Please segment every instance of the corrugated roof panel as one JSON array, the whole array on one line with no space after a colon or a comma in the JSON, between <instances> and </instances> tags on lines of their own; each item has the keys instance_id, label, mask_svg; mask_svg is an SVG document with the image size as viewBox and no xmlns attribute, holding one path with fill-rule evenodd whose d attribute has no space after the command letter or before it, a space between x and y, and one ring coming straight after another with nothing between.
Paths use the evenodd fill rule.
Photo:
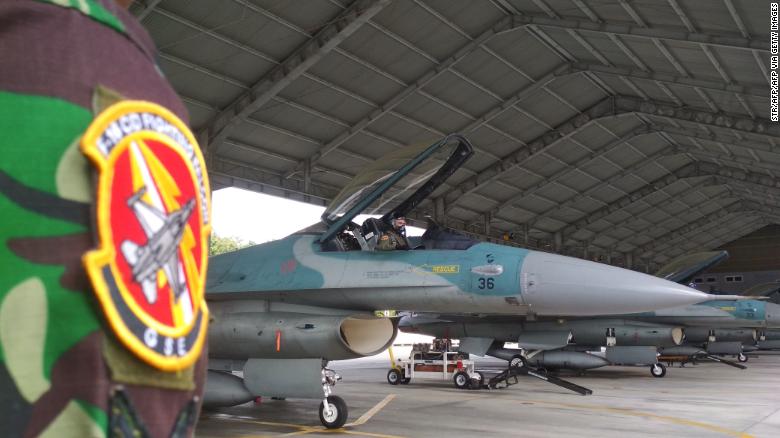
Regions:
<instances>
[{"instance_id":1,"label":"corrugated roof panel","mask_svg":"<svg viewBox=\"0 0 780 438\"><path fill-rule=\"evenodd\" d=\"M530 36L526 30L520 28L499 35L488 42L487 46L515 68L523 72L533 78L539 78L552 71L562 63L561 59L553 54L543 45L538 42L534 37ZM501 62L497 58L495 62ZM527 62L532 59L534 62Z\"/></svg>"},{"instance_id":2,"label":"corrugated roof panel","mask_svg":"<svg viewBox=\"0 0 780 438\"><path fill-rule=\"evenodd\" d=\"M397 111L439 131L444 133L455 132L473 120L446 106L446 102L438 102L419 94L413 94L396 107Z\"/></svg>"},{"instance_id":3,"label":"corrugated roof panel","mask_svg":"<svg viewBox=\"0 0 780 438\"><path fill-rule=\"evenodd\" d=\"M423 7L412 2L394 2L384 8L378 15L374 17L373 21L391 31L433 57L440 60L450 56L461 47L468 42L468 39L437 18Z\"/></svg>"},{"instance_id":4,"label":"corrugated roof panel","mask_svg":"<svg viewBox=\"0 0 780 438\"><path fill-rule=\"evenodd\" d=\"M454 70L462 73L473 80L483 85L502 97L507 98L515 94L526 87L531 83L528 79L506 64L501 62L497 62L496 58L482 49L477 49L461 60L454 66Z\"/></svg>"},{"instance_id":5,"label":"corrugated roof panel","mask_svg":"<svg viewBox=\"0 0 780 438\"><path fill-rule=\"evenodd\" d=\"M430 0L425 3L449 20L472 37L476 37L487 29L491 27L498 21L506 16L499 8L494 5L486 4L469 0Z\"/></svg>"},{"instance_id":6,"label":"corrugated roof panel","mask_svg":"<svg viewBox=\"0 0 780 438\"><path fill-rule=\"evenodd\" d=\"M170 0L163 3L162 7L158 6L154 14L164 13L168 11L188 20L199 24L204 28L246 44L268 55L277 60L283 59L291 52L306 41L308 37L289 28L235 1L224 0L219 2L219 7L215 8L213 1L209 0ZM329 17L321 17L324 22Z\"/></svg>"},{"instance_id":7,"label":"corrugated roof panel","mask_svg":"<svg viewBox=\"0 0 780 438\"><path fill-rule=\"evenodd\" d=\"M251 2L256 4L263 9L297 26L310 33L314 33L321 27L323 23L335 18L350 3L343 1L330 1L308 2L304 3L305 7L301 7L301 5L294 2L290 2L273 0L251 0Z\"/></svg>"},{"instance_id":8,"label":"corrugated roof panel","mask_svg":"<svg viewBox=\"0 0 780 438\"><path fill-rule=\"evenodd\" d=\"M362 118L375 107L365 102L306 78L300 78L290 85L266 106L274 107L280 104L287 104L294 107L303 112L328 120L336 126L340 126L344 129Z\"/></svg>"},{"instance_id":9,"label":"corrugated roof panel","mask_svg":"<svg viewBox=\"0 0 780 438\"><path fill-rule=\"evenodd\" d=\"M230 103L236 97L242 93L244 89L233 83L223 81L198 71L184 67L180 64L174 63L162 58L159 61L160 66L167 78L173 82L175 90L183 96L190 97L216 107L222 107Z\"/></svg>"},{"instance_id":10,"label":"corrugated roof panel","mask_svg":"<svg viewBox=\"0 0 780 438\"><path fill-rule=\"evenodd\" d=\"M341 43L340 47L397 77L408 83L414 82L437 64L436 63L409 49L401 43L385 34L368 24L361 27L350 37Z\"/></svg>"},{"instance_id":11,"label":"corrugated roof panel","mask_svg":"<svg viewBox=\"0 0 780 438\"><path fill-rule=\"evenodd\" d=\"M336 136L343 128L339 125L290 105L280 102L274 101L251 115L251 117L257 120L293 133L297 133L305 137L321 142Z\"/></svg>"},{"instance_id":12,"label":"corrugated roof panel","mask_svg":"<svg viewBox=\"0 0 780 438\"><path fill-rule=\"evenodd\" d=\"M468 112L478 117L484 114L501 103L501 100L488 94L477 86L466 81L451 72L445 72L434 82L425 87L424 91L429 93L458 108ZM477 85L485 87L484 85L477 83ZM491 93L493 91L488 88Z\"/></svg>"},{"instance_id":13,"label":"corrugated roof panel","mask_svg":"<svg viewBox=\"0 0 780 438\"><path fill-rule=\"evenodd\" d=\"M736 26L725 5L721 2L712 2L706 7L702 7L700 2L693 0L678 0L681 6L686 12L686 14L691 21L694 27L698 30L705 30L711 33L723 33L738 34L735 28Z\"/></svg>"},{"instance_id":14,"label":"corrugated roof panel","mask_svg":"<svg viewBox=\"0 0 780 438\"><path fill-rule=\"evenodd\" d=\"M309 70L312 74L346 90L351 91L363 98L375 103L380 104L389 100L408 85L401 83L377 72L366 66L351 59L349 53L332 52L324 58Z\"/></svg>"}]
</instances>

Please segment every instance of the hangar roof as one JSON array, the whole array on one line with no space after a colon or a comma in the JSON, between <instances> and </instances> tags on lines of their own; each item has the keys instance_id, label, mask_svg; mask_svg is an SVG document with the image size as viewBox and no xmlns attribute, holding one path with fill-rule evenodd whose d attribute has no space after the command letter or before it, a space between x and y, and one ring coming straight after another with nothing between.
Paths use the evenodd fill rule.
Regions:
<instances>
[{"instance_id":1,"label":"hangar roof","mask_svg":"<svg viewBox=\"0 0 780 438\"><path fill-rule=\"evenodd\" d=\"M557 0L326 0L299 2L268 0L136 0L130 10L141 19L160 49L160 66L188 106L193 127L205 152L214 189L235 186L325 205L363 166L404 145L459 131L470 139L478 152L421 209L452 227L493 239L512 234L511 242L584 257L600 255L615 264L634 266L662 263L684 252L713 248L780 219L780 125L769 121L769 4L750 0L621 0L609 1Z\"/></svg>"}]
</instances>

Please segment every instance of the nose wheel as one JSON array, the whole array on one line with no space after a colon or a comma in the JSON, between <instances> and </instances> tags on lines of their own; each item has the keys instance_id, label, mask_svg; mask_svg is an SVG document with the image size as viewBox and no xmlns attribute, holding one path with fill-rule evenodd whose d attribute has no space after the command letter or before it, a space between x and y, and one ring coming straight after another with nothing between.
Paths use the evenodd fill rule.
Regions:
<instances>
[{"instance_id":1,"label":"nose wheel","mask_svg":"<svg viewBox=\"0 0 780 438\"><path fill-rule=\"evenodd\" d=\"M744 353L740 353L737 357L738 362L742 362L743 363L748 361L748 357Z\"/></svg>"},{"instance_id":2,"label":"nose wheel","mask_svg":"<svg viewBox=\"0 0 780 438\"><path fill-rule=\"evenodd\" d=\"M341 428L346 422L348 414L348 409L344 400L340 396L331 395L333 386L342 378L332 370L323 367L322 372L322 385L324 396L324 400L320 403L319 412L319 417L321 422L327 429L334 429Z\"/></svg>"},{"instance_id":3,"label":"nose wheel","mask_svg":"<svg viewBox=\"0 0 780 438\"><path fill-rule=\"evenodd\" d=\"M320 404L319 415L321 423L328 429L334 429L341 428L346 423L348 412L347 406L344 400L338 396L329 396Z\"/></svg>"},{"instance_id":4,"label":"nose wheel","mask_svg":"<svg viewBox=\"0 0 780 438\"><path fill-rule=\"evenodd\" d=\"M656 363L656 364L650 366L651 375L657 378L661 378L665 376L666 374L666 366L660 363Z\"/></svg>"}]
</instances>

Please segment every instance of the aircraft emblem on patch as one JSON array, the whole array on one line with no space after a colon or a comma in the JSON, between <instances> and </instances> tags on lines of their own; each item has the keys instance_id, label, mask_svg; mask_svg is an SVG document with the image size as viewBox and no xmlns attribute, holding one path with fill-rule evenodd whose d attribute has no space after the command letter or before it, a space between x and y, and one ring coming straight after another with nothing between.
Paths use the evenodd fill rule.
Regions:
<instances>
[{"instance_id":1,"label":"aircraft emblem on patch","mask_svg":"<svg viewBox=\"0 0 780 438\"><path fill-rule=\"evenodd\" d=\"M112 105L96 117L85 133L81 143L82 152L88 156L98 171L96 221L99 248L86 253L83 260L92 284L109 324L122 343L144 361L162 370L171 371L188 367L199 357L207 330L208 314L204 294L210 224L210 191L203 157L192 134L184 123L168 110L156 104L139 101L125 101Z\"/></svg>"}]
</instances>

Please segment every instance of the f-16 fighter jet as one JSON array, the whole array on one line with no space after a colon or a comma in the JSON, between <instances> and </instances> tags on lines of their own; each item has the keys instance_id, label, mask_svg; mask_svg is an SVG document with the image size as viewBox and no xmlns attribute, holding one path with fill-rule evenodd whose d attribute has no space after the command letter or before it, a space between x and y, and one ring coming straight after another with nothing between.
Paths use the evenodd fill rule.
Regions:
<instances>
[{"instance_id":1,"label":"f-16 fighter jet","mask_svg":"<svg viewBox=\"0 0 780 438\"><path fill-rule=\"evenodd\" d=\"M205 292L215 321L209 326L210 368L204 403L208 405L233 405L261 396L324 398L319 411L321 420L327 427L340 427L346 419L346 404L330 392L337 377L322 364L332 360L353 358L377 354L391 344L397 332L397 320L374 317L374 311L382 309L514 316L571 315L579 316L639 312L684 305L709 299L707 294L667 280L603 264L558 255L476 241L453 231L431 226L421 238L408 238L408 250L379 251L377 243L388 235L391 219L408 215L436 191L474 153L471 144L461 135L450 135L438 141L401 148L367 166L337 195L323 214L321 223L282 239L211 258ZM360 213L384 213L361 224L352 221ZM243 370L243 380L230 372Z\"/></svg>"},{"instance_id":2,"label":"f-16 fighter jet","mask_svg":"<svg viewBox=\"0 0 780 438\"><path fill-rule=\"evenodd\" d=\"M143 201L142 197L146 194L146 187L143 187L127 200L128 206L132 209L148 240L146 244L142 245L127 239L121 243L121 251L131 268L134 280L141 284L145 296L150 305L157 301L157 274L162 268L169 283L172 292L177 300L187 289L180 276L180 262L178 254L178 248L187 223L195 205L195 200L191 199L179 209L168 214Z\"/></svg>"},{"instance_id":3,"label":"f-16 fighter jet","mask_svg":"<svg viewBox=\"0 0 780 438\"><path fill-rule=\"evenodd\" d=\"M658 350L662 351L664 355L708 357L739 368L744 367L715 357L714 354L734 354L742 361L746 360L742 350L750 348L757 338L756 328L766 329L780 325L780 305L752 299L748 296L715 295L713 300L698 304L627 315L607 315L597 318L542 318L530 322L520 318L493 315L480 317L440 314L421 314L405 316L399 325L402 331L461 340L460 351L480 355L488 355L508 360L512 366L524 365L537 368L585 370L610 365L649 365L653 376L664 377L666 368L658 360ZM725 251L692 254L674 260L654 275L685 284L699 273L729 256ZM606 346L606 357L589 353ZM518 343L519 349L504 348L505 342Z\"/></svg>"}]
</instances>

